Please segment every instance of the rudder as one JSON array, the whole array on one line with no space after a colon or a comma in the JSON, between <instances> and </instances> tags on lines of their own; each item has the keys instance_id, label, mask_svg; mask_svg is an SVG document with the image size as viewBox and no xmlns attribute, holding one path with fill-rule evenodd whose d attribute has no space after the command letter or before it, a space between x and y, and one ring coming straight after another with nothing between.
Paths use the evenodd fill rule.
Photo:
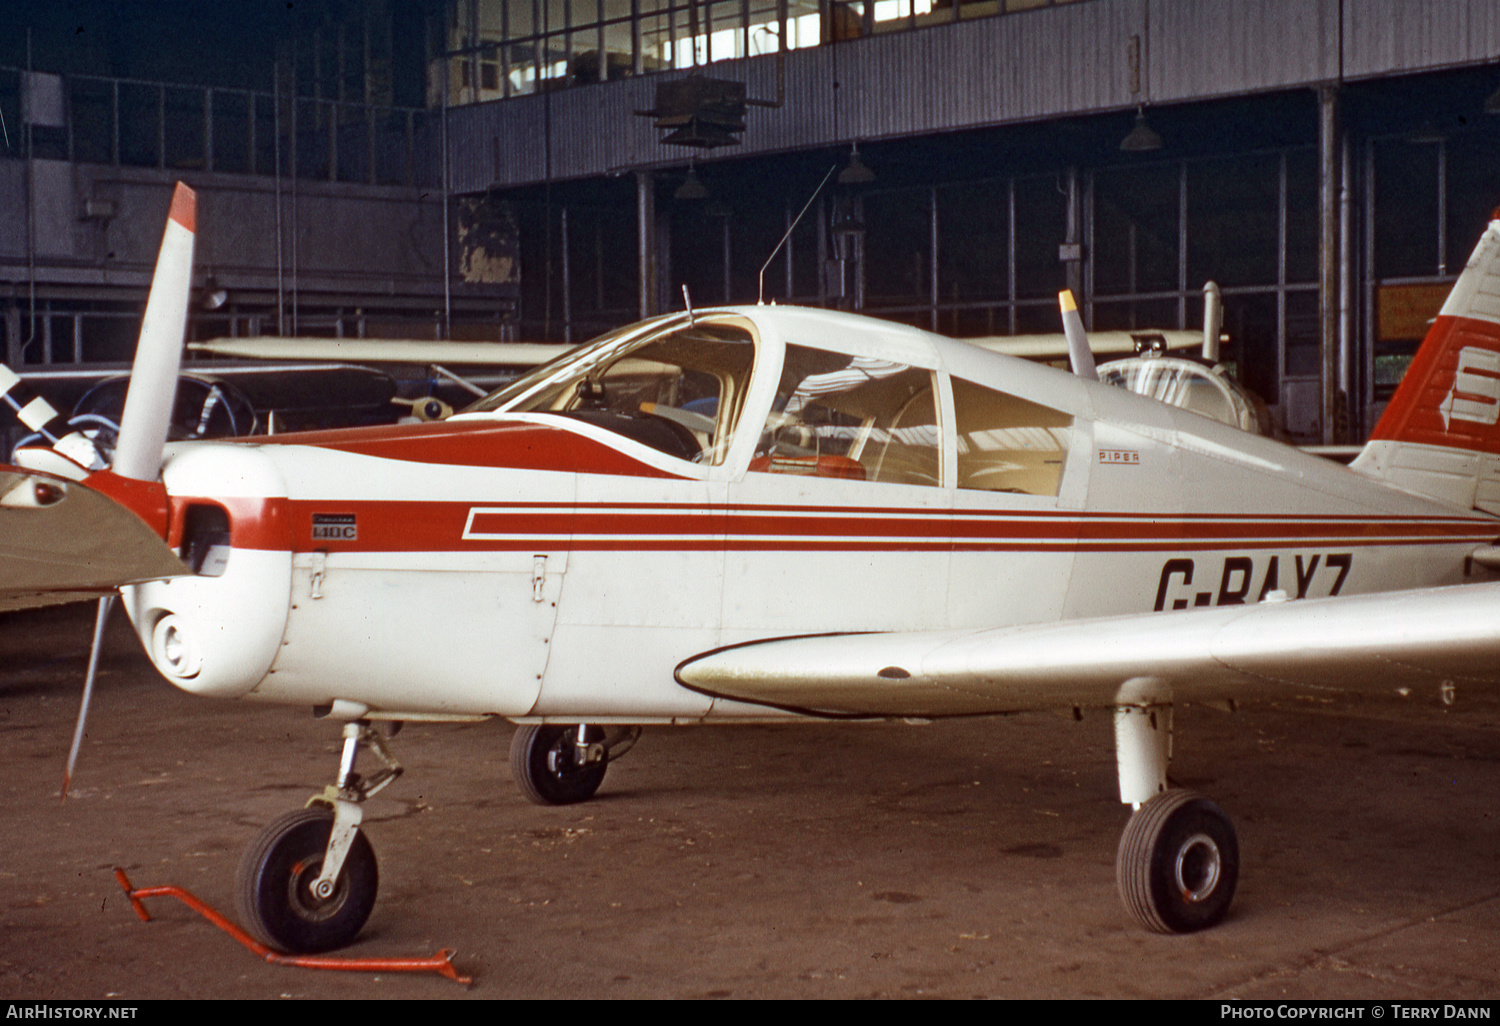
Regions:
<instances>
[{"instance_id":1,"label":"rudder","mask_svg":"<svg viewBox=\"0 0 1500 1026\"><path fill-rule=\"evenodd\" d=\"M1353 469L1407 489L1465 507L1500 514L1500 219L1488 226L1449 295L1361 455L1352 464Z\"/></svg>"}]
</instances>

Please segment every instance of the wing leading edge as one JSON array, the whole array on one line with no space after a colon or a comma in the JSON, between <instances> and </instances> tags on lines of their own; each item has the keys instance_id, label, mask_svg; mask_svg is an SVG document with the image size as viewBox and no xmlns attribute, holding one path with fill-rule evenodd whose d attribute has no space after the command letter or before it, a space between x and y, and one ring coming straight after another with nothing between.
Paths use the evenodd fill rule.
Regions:
<instances>
[{"instance_id":1,"label":"wing leading edge","mask_svg":"<svg viewBox=\"0 0 1500 1026\"><path fill-rule=\"evenodd\" d=\"M98 597L121 585L182 575L188 572L169 547L137 515L115 501L79 483L48 474L0 466L0 612Z\"/></svg>"},{"instance_id":2,"label":"wing leading edge","mask_svg":"<svg viewBox=\"0 0 1500 1026\"><path fill-rule=\"evenodd\" d=\"M1390 694L1398 688L1500 684L1500 582L1346 597L984 629L804 637L755 642L709 652L686 661L676 670L680 684L705 694L830 717L930 717L1117 705L1126 682L1147 680L1170 689L1175 700L1200 701L1290 694Z\"/></svg>"}]
</instances>

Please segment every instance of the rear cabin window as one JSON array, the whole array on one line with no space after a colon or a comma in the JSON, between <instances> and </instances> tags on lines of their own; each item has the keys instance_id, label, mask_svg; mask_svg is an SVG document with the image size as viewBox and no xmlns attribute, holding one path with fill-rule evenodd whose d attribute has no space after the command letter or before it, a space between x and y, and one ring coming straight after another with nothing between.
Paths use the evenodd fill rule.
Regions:
<instances>
[{"instance_id":1,"label":"rear cabin window","mask_svg":"<svg viewBox=\"0 0 1500 1026\"><path fill-rule=\"evenodd\" d=\"M932 372L894 362L850 356L789 343L777 394L749 470L756 472L792 474L874 482L935 486L941 484L938 431Z\"/></svg>"},{"instance_id":2,"label":"rear cabin window","mask_svg":"<svg viewBox=\"0 0 1500 1026\"><path fill-rule=\"evenodd\" d=\"M957 434L956 470L958 488L1048 496L1057 496L1072 436L1073 417L1063 412L955 377L952 382Z\"/></svg>"}]
</instances>

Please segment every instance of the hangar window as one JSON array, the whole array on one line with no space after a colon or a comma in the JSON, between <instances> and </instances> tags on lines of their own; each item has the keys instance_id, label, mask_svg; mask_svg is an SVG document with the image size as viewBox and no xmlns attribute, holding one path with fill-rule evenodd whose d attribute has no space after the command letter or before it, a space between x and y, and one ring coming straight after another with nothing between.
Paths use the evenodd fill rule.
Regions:
<instances>
[{"instance_id":1,"label":"hangar window","mask_svg":"<svg viewBox=\"0 0 1500 1026\"><path fill-rule=\"evenodd\" d=\"M966 19L1008 14L1077 0L550 0L548 0L450 0L443 42L450 65L447 75L451 104L473 103L564 87L677 69L697 68L716 62L855 39L877 33L912 30Z\"/></svg>"},{"instance_id":2,"label":"hangar window","mask_svg":"<svg viewBox=\"0 0 1500 1026\"><path fill-rule=\"evenodd\" d=\"M841 354L788 344L777 395L749 470L758 472L794 474L865 481L936 486L941 482L939 444L932 372L889 361Z\"/></svg>"},{"instance_id":3,"label":"hangar window","mask_svg":"<svg viewBox=\"0 0 1500 1026\"><path fill-rule=\"evenodd\" d=\"M957 432L957 482L959 488L1052 496L1057 496L1073 433L1071 415L955 377L952 382Z\"/></svg>"}]
</instances>

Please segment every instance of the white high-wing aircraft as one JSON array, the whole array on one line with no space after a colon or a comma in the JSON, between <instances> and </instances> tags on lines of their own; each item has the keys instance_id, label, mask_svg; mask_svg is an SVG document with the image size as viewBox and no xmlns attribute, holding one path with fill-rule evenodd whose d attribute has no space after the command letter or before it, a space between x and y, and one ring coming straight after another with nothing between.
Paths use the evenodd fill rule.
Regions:
<instances>
[{"instance_id":1,"label":"white high-wing aircraft","mask_svg":"<svg viewBox=\"0 0 1500 1026\"><path fill-rule=\"evenodd\" d=\"M1500 684L1500 558L1500 222L1490 225L1363 456L1349 469L1117 388L900 325L820 310L755 305L672 314L615 331L541 367L444 422L164 446L167 398L176 379L194 227L192 194L180 186L172 207L113 465L103 469L78 437L22 453L0 481L0 599L14 605L123 587L124 604L154 665L172 683L196 694L312 706L345 725L337 780L314 804L271 823L245 854L238 891L248 924L270 944L295 953L336 948L357 935L376 900L376 859L359 825L363 800L400 772L373 721L515 719L512 767L526 796L544 804L585 801L645 724L968 715L1081 706L1114 710L1121 800L1136 807L1116 858L1120 890L1130 914L1151 930L1189 932L1221 921L1234 894L1240 859L1231 820L1208 798L1167 787L1173 703L1264 696L1462 688ZM361 747L384 764L369 777L354 771Z\"/></svg>"}]
</instances>

